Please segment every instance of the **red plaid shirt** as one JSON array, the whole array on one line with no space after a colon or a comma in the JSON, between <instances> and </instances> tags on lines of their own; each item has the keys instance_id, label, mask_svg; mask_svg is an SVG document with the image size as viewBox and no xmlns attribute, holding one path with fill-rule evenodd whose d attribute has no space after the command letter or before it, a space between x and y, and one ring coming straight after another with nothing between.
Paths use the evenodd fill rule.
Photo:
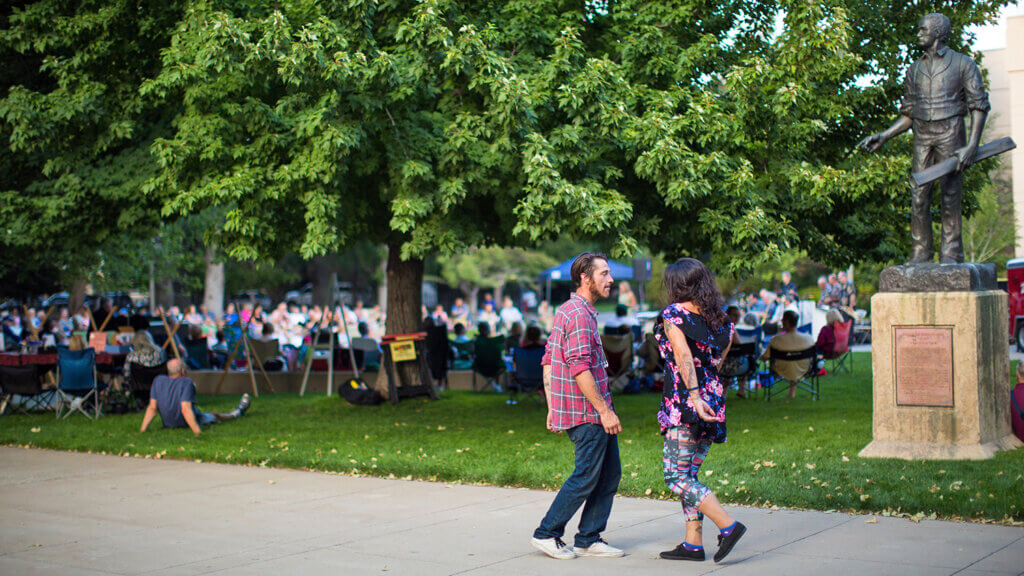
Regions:
<instances>
[{"instance_id":1,"label":"red plaid shirt","mask_svg":"<svg viewBox=\"0 0 1024 576\"><path fill-rule=\"evenodd\" d=\"M588 370L593 374L599 392L609 407L613 409L611 396L608 388L607 361L604 354L598 329L596 309L584 298L573 292L569 301L563 304L557 311L542 363L551 366L551 390L550 409L552 413L552 428L556 431L566 430L584 423L601 424L598 412L585 397L575 381L577 375Z\"/></svg>"}]
</instances>

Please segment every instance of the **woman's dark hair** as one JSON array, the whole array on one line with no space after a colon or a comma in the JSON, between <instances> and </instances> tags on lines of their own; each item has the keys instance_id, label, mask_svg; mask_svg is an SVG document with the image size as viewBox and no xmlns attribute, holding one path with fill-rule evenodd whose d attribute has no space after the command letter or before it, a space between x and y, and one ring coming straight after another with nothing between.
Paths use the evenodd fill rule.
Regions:
<instances>
[{"instance_id":1,"label":"woman's dark hair","mask_svg":"<svg viewBox=\"0 0 1024 576\"><path fill-rule=\"evenodd\" d=\"M542 334L540 327L536 325L531 325L526 328L525 335L523 342L526 343L540 343L541 338Z\"/></svg>"},{"instance_id":2,"label":"woman's dark hair","mask_svg":"<svg viewBox=\"0 0 1024 576\"><path fill-rule=\"evenodd\" d=\"M663 284L670 302L674 303L693 302L700 310L703 317L713 332L730 322L723 310L724 301L711 273L705 265L696 259L688 258L681 258L666 268L664 275Z\"/></svg>"}]
</instances>

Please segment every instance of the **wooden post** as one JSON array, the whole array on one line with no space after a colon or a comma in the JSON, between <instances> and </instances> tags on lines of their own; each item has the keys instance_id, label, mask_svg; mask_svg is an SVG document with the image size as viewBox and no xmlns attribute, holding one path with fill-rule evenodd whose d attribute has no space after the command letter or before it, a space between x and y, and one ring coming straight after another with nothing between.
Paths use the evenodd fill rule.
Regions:
<instances>
[{"instance_id":1,"label":"wooden post","mask_svg":"<svg viewBox=\"0 0 1024 576\"><path fill-rule=\"evenodd\" d=\"M169 342L170 343L175 356L177 360L181 361L181 357L178 349L174 341L174 334L177 329L177 325L174 331L168 334L168 340L164 344L164 350ZM158 311L166 329L167 323L166 317L162 308L157 310Z\"/></svg>"},{"instance_id":2,"label":"wooden post","mask_svg":"<svg viewBox=\"0 0 1024 576\"><path fill-rule=\"evenodd\" d=\"M270 379L262 365L262 360L255 348L246 336L246 342L250 356L250 360L254 359L257 367L263 376L270 391L276 394L276 391L273 387Z\"/></svg>"}]
</instances>

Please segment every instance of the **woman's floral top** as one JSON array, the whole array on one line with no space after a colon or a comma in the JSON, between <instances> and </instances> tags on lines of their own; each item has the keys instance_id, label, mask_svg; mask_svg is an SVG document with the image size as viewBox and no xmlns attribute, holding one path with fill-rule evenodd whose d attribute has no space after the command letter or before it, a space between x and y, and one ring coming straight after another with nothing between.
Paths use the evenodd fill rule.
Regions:
<instances>
[{"instance_id":1,"label":"woman's floral top","mask_svg":"<svg viewBox=\"0 0 1024 576\"><path fill-rule=\"evenodd\" d=\"M730 343L734 326L729 322L713 332L701 315L685 310L679 303L670 305L661 312L661 320L655 327L654 332L665 367L665 375L662 400L658 416L658 420L663 434L670 428L690 424L699 424L701 438L717 443L726 442L725 403L725 391L718 372L723 359L722 355ZM694 363L701 396L718 417L718 422L705 422L700 419L686 390L686 385L676 364L676 360L664 326L664 322L672 322L682 331L686 338Z\"/></svg>"}]
</instances>

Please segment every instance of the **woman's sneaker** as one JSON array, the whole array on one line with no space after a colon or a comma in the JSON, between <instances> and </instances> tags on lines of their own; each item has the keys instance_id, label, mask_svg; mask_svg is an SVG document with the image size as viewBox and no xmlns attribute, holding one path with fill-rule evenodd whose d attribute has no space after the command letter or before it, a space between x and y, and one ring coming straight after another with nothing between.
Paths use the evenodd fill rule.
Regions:
<instances>
[{"instance_id":1,"label":"woman's sneaker","mask_svg":"<svg viewBox=\"0 0 1024 576\"><path fill-rule=\"evenodd\" d=\"M624 556L623 550L611 546L601 539L599 539L586 548L574 547L573 551L577 556L613 558Z\"/></svg>"},{"instance_id":2,"label":"woman's sneaker","mask_svg":"<svg viewBox=\"0 0 1024 576\"><path fill-rule=\"evenodd\" d=\"M719 535L718 538L719 547L714 556L714 562L719 562L727 556L734 546L746 531L746 526L737 521L731 532L728 536Z\"/></svg>"},{"instance_id":3,"label":"woman's sneaker","mask_svg":"<svg viewBox=\"0 0 1024 576\"><path fill-rule=\"evenodd\" d=\"M690 550L685 547L685 543L682 543L672 550L660 552L660 557L663 559L676 560L684 560L701 561L705 560L705 553L703 548L696 550Z\"/></svg>"},{"instance_id":4,"label":"woman's sneaker","mask_svg":"<svg viewBox=\"0 0 1024 576\"><path fill-rule=\"evenodd\" d=\"M534 538L531 541L532 546L549 556L556 559L573 559L577 555L559 538L542 539Z\"/></svg>"}]
</instances>

